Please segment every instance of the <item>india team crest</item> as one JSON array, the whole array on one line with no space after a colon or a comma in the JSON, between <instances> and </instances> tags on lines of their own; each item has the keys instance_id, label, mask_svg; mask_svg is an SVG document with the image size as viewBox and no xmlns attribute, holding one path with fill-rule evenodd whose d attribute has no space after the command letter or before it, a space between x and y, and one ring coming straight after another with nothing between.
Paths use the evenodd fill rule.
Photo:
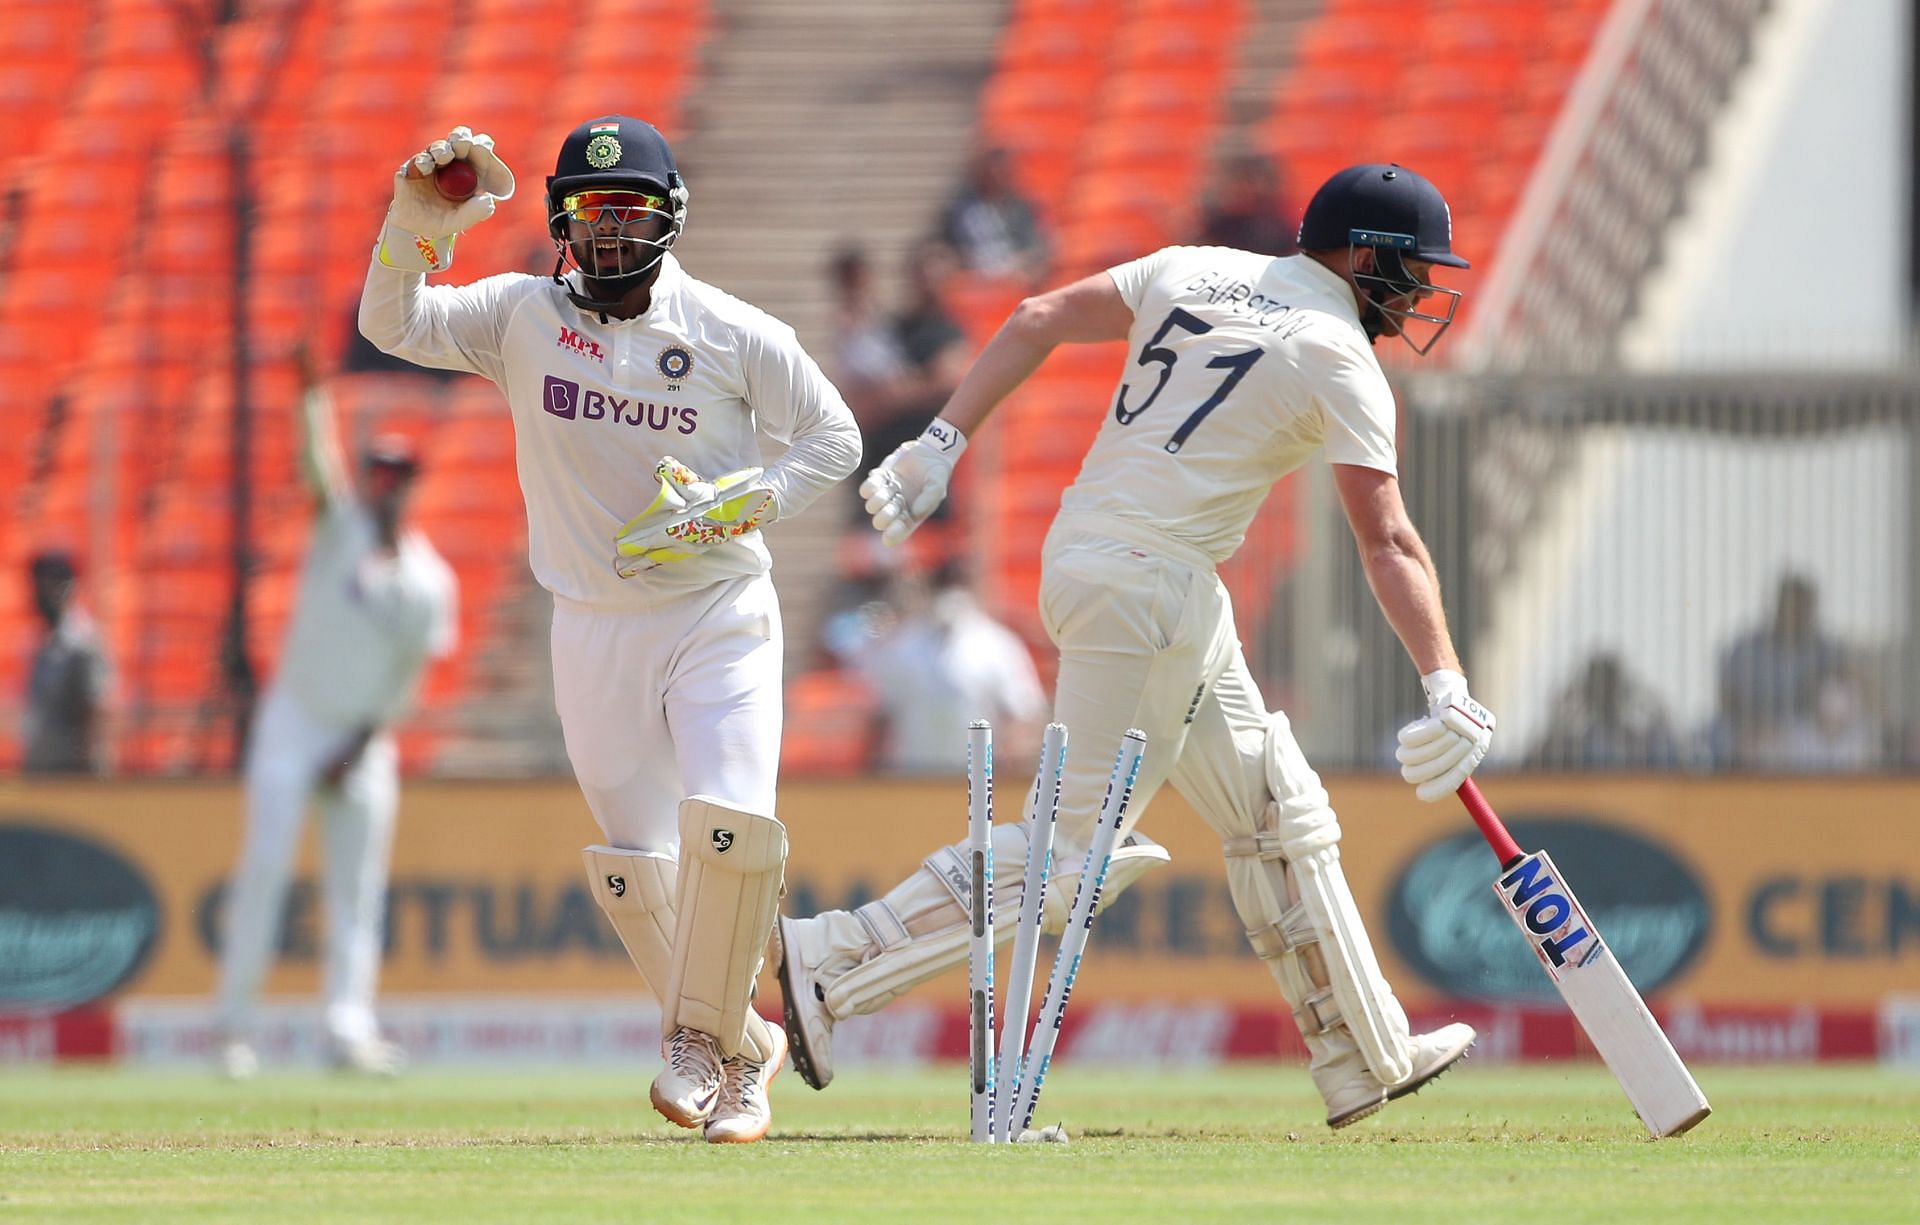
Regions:
<instances>
[{"instance_id":1,"label":"india team crest","mask_svg":"<svg viewBox=\"0 0 1920 1225\"><path fill-rule=\"evenodd\" d=\"M693 359L691 354L684 346L672 345L663 350L658 358L657 367L661 375L674 382L681 382L689 375L693 367Z\"/></svg>"},{"instance_id":2,"label":"india team crest","mask_svg":"<svg viewBox=\"0 0 1920 1225\"><path fill-rule=\"evenodd\" d=\"M604 170L618 165L623 152L622 146L617 136L607 132L602 132L591 137L585 151L586 160L590 166L596 169Z\"/></svg>"}]
</instances>

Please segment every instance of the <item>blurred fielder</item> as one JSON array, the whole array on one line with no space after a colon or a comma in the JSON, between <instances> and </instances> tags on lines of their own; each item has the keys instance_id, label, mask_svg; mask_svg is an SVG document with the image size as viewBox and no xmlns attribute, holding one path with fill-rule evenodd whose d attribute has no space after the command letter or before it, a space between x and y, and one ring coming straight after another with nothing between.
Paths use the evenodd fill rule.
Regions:
<instances>
[{"instance_id":1,"label":"blurred fielder","mask_svg":"<svg viewBox=\"0 0 1920 1225\"><path fill-rule=\"evenodd\" d=\"M1130 814L1139 814L1168 779L1222 838L1233 900L1256 953L1267 962L1300 1026L1331 1127L1345 1126L1431 1080L1464 1055L1476 1034L1461 1023L1416 1036L1380 970L1339 864L1336 815L1282 714L1268 711L1241 653L1227 592L1214 569L1233 554L1273 483L1325 452L1374 593L1422 676L1429 713L1400 731L1402 772L1428 801L1453 792L1485 755L1494 721L1469 695L1445 621L1436 575L1396 485L1395 403L1371 347L1379 337L1401 336L1423 354L1450 322L1459 294L1431 285L1432 266L1467 267L1450 249L1450 216L1441 194L1416 173L1375 164L1335 174L1307 206L1297 256L1278 258L1224 247L1172 247L1023 302L983 351L939 418L883 462L861 486L875 525L890 542L904 539L939 503L970 435L1058 344L1129 341L1129 369L1044 545L1040 613L1061 654L1053 715L1072 731L1053 862L1071 878L1085 853L1123 730L1143 728L1148 742ZM834 1021L868 1012L962 960L966 946L968 878L958 846L943 849L877 903L780 924L787 1020L796 1068L816 1088L829 1082ZM1167 856L1160 847L1129 833L1106 878L1107 900ZM1023 862L1025 832L1020 822L995 826L995 861ZM1010 933L1021 901L1018 875L995 895L997 930ZM1076 882L1065 879L1047 897L1051 930L1061 927ZM1444 315L1418 309L1434 295L1448 300Z\"/></svg>"},{"instance_id":2,"label":"blurred fielder","mask_svg":"<svg viewBox=\"0 0 1920 1225\"><path fill-rule=\"evenodd\" d=\"M279 940L282 909L306 805L317 791L321 802L327 939L324 998L328 1058L339 1066L389 1076L401 1069L402 1053L379 1035L372 1007L380 967L389 857L398 797L397 750L388 728L407 710L427 660L450 654L457 635L457 587L451 570L422 534L402 529L403 507L418 465L410 441L394 434L376 437L365 454L363 488L357 495L346 473L329 402L310 376L301 412L303 473L320 504L278 672L253 721L246 764L247 831L228 897L218 996L222 1067L231 1078L248 1079L259 1064L248 1037L253 1002Z\"/></svg>"},{"instance_id":3,"label":"blurred fielder","mask_svg":"<svg viewBox=\"0 0 1920 1225\"><path fill-rule=\"evenodd\" d=\"M506 274L461 287L425 286L423 273L449 267L456 235L489 215L514 184L487 137L459 128L404 164L360 304L360 328L378 348L424 365L480 373L503 388L513 417L533 572L554 597L552 647L556 700L571 764L606 841L583 852L592 889L663 1010L663 1061L650 1096L662 1115L719 1143L760 1140L771 1121L767 1084L786 1056L785 1034L752 1011L751 996L782 885L787 838L774 812L782 710L782 627L761 526L795 514L856 467L861 446L851 411L784 323L686 274L670 251L685 225L688 193L666 140L644 121L609 115L581 125L565 138L547 186L548 227L559 254L552 275ZM430 176L456 158L478 171L480 193L461 203L444 199ZM791 446L762 471L756 428Z\"/></svg>"}]
</instances>

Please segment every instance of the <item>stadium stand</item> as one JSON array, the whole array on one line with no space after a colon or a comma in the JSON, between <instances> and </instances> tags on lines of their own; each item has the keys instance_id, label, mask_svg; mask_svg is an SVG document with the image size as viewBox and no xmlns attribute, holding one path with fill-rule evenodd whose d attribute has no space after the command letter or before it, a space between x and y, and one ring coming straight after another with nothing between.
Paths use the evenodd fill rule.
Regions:
<instances>
[{"instance_id":1,"label":"stadium stand","mask_svg":"<svg viewBox=\"0 0 1920 1225\"><path fill-rule=\"evenodd\" d=\"M72 38L73 6L21 0L0 24L0 103L21 134L0 149L0 196L7 203L5 262L0 264L0 469L10 528L0 546L0 683L15 702L37 628L19 576L34 549L57 543L86 555L85 595L101 620L118 673L121 770L173 774L233 765L223 646L233 598L233 288L239 251L250 261L244 321L252 502L245 648L258 678L272 674L312 513L295 471L296 344L311 345L324 369L337 366L351 338L351 313L394 163L426 133L484 114L499 138L531 149L550 128L630 97L636 53L647 64L650 113L674 125L710 18L699 0L603 0L586 8L543 0L263 0L238 6L223 24L211 8L141 0L99 0L85 7L93 42ZM472 657L485 649L501 591L525 570L510 424L490 385L401 375L347 374L331 380L348 445L394 420L422 436L426 461L415 513L455 568L464 594L461 657L429 674L422 711L401 739L411 764L429 761L448 713L460 704ZM100 251L101 231L77 232L60 186L81 182L92 199L142 201L143 224L110 231L115 250ZM501 243L463 246L456 281L527 266L526 251ZM570 30L648 29L644 50L605 37L569 57ZM538 233L540 168L533 166L509 205ZM244 155L252 226L235 240L234 152ZM63 309L79 283L107 302L104 308ZM448 70L421 71L420 48L436 47Z\"/></svg>"}]
</instances>

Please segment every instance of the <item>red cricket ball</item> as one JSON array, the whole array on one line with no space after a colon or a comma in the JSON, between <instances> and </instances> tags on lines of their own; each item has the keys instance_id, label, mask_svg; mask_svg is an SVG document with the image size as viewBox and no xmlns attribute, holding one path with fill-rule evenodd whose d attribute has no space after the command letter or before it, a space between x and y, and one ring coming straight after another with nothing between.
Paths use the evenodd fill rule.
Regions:
<instances>
[{"instance_id":1,"label":"red cricket ball","mask_svg":"<svg viewBox=\"0 0 1920 1225\"><path fill-rule=\"evenodd\" d=\"M473 196L478 188L478 174L468 161L456 160L439 167L435 173L435 186L441 195L451 201L463 201Z\"/></svg>"}]
</instances>

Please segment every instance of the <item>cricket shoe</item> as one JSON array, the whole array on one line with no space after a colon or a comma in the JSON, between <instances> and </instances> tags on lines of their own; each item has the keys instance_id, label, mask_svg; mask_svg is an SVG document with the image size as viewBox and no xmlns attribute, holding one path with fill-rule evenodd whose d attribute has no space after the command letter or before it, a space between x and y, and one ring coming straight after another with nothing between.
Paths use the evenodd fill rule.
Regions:
<instances>
[{"instance_id":1,"label":"cricket shoe","mask_svg":"<svg viewBox=\"0 0 1920 1225\"><path fill-rule=\"evenodd\" d=\"M1386 1103L1414 1093L1463 1059L1478 1036L1471 1026L1456 1021L1426 1034L1413 1035L1410 1039L1412 1071L1406 1080L1388 1087L1368 1069L1356 1050L1328 1065L1314 1068L1314 1076L1328 1103L1327 1125L1337 1130L1379 1111ZM1337 1078L1336 1085L1330 1092L1326 1085Z\"/></svg>"},{"instance_id":2,"label":"cricket shoe","mask_svg":"<svg viewBox=\"0 0 1920 1225\"><path fill-rule=\"evenodd\" d=\"M793 1065L803 1081L814 1090L824 1089L832 1079L831 1043L834 1020L825 1003L824 989L806 963L803 942L799 939L796 922L781 915L776 924L780 950L779 977L782 990L784 1023Z\"/></svg>"},{"instance_id":3,"label":"cricket shoe","mask_svg":"<svg viewBox=\"0 0 1920 1225\"><path fill-rule=\"evenodd\" d=\"M774 1052L765 1063L756 1062L741 1055L723 1060L723 1076L717 1101L705 1125L705 1137L709 1143L753 1143L765 1137L771 1122L770 1085L786 1058L790 1044L782 1029L769 1026L767 1030L774 1042Z\"/></svg>"},{"instance_id":4,"label":"cricket shoe","mask_svg":"<svg viewBox=\"0 0 1920 1225\"><path fill-rule=\"evenodd\" d=\"M665 1065L652 1084L650 1096L654 1108L669 1121L685 1129L701 1126L714 1110L721 1091L723 1076L722 1060L715 1040L707 1033L681 1026L661 1042Z\"/></svg>"},{"instance_id":5,"label":"cricket shoe","mask_svg":"<svg viewBox=\"0 0 1920 1225\"><path fill-rule=\"evenodd\" d=\"M332 1039L329 1043L328 1063L337 1070L371 1076L391 1078L399 1075L406 1068L406 1054L399 1046L375 1035L355 1040Z\"/></svg>"}]
</instances>

